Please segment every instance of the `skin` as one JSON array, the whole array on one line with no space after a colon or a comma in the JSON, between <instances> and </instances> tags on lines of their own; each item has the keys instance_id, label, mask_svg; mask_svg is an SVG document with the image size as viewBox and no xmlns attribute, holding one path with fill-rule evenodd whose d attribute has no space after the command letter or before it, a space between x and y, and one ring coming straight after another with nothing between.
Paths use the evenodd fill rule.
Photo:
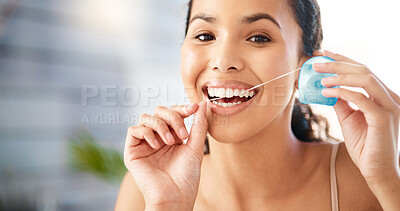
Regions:
<instances>
[{"instance_id":1,"label":"skin","mask_svg":"<svg viewBox=\"0 0 400 211\"><path fill-rule=\"evenodd\" d=\"M143 114L138 125L129 128L125 145L124 160L129 172L123 181L115 209L178 210L256 210L260 208L275 210L326 210L330 209L329 163L331 144L312 144L301 142L293 135L290 126L291 115L297 83L298 73L282 78L259 90L251 106L236 115L224 116L213 114L203 101L202 84L210 79L237 80L255 85L300 67L309 58L300 53L301 45L300 29L291 15L285 0L253 0L249 1L231 0L194 0L191 17L203 13L216 18L215 24L198 19L191 23L181 50L181 71L184 84L193 104L184 106L158 107L153 115ZM336 164L340 209L363 210L399 210L400 184L397 143L398 138L400 98L380 81L367 67L344 56L325 51L323 55L333 58L336 62L314 67L316 71L338 73L337 77L326 78L321 83L326 87L340 85L363 88L371 97L341 88L324 89L323 96L340 98L334 107L341 125L345 142L340 145ZM267 13L276 20L280 28L269 20L259 20L250 24L241 24L241 18L258 12ZM182 120L194 114L194 122L189 135ZM203 156L204 141L207 131L211 151L209 155ZM254 42L255 35L267 36L272 41L263 43ZM211 35L206 42L200 42L198 35L204 33ZM348 106L347 101L356 104L360 109L354 110ZM182 139L188 138L187 144L182 144ZM323 54L317 51L313 55ZM168 141L169 132L172 140Z\"/></svg>"}]
</instances>

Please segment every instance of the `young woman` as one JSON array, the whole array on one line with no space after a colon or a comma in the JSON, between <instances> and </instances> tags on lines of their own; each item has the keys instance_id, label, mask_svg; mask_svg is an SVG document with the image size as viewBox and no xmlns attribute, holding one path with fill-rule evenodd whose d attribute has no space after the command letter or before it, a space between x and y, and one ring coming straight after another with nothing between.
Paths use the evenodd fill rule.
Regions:
<instances>
[{"instance_id":1,"label":"young woman","mask_svg":"<svg viewBox=\"0 0 400 211\"><path fill-rule=\"evenodd\" d=\"M399 128L400 98L380 81L366 66L341 55L319 51L322 35L319 8L315 0L195 0L189 2L186 35L181 51L181 73L186 90L191 90L191 104L186 106L158 107L153 115L143 114L138 125L129 128L124 153L125 164L129 170L122 183L115 209L120 210L336 210L400 210L400 176L397 144ZM300 67L310 57L324 54L336 61L326 64L314 65L315 71L335 73L339 76L322 79L322 86L329 87L339 85L363 88L369 96L342 88L326 88L322 92L323 96L339 98L334 108L342 128L344 143L329 143L329 137L315 135L316 124L321 127L320 132L325 130L326 121L312 113L309 106L300 104L294 97L297 89L298 72L282 78L243 96L237 94L242 90L261 83ZM189 135L182 120L194 114L194 122ZM214 96L226 97L216 103L205 103ZM357 104L359 111L349 107L348 102ZM186 145L181 141L188 138ZM204 156L205 141L207 152Z\"/></svg>"}]
</instances>

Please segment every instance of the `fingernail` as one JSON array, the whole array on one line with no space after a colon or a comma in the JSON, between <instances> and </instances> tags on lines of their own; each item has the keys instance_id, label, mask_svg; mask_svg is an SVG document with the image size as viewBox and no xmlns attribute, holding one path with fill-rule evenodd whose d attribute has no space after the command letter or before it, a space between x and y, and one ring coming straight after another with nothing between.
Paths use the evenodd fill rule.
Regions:
<instances>
[{"instance_id":1,"label":"fingernail","mask_svg":"<svg viewBox=\"0 0 400 211\"><path fill-rule=\"evenodd\" d=\"M329 54L332 55L333 53L331 51L325 50L324 51L325 54Z\"/></svg>"},{"instance_id":2,"label":"fingernail","mask_svg":"<svg viewBox=\"0 0 400 211\"><path fill-rule=\"evenodd\" d=\"M156 149L158 149L160 145L159 144L156 138L155 140L154 138L153 142Z\"/></svg>"},{"instance_id":3,"label":"fingernail","mask_svg":"<svg viewBox=\"0 0 400 211\"><path fill-rule=\"evenodd\" d=\"M314 71L315 70L324 68L325 64L323 63L314 63L313 66Z\"/></svg>"},{"instance_id":4,"label":"fingernail","mask_svg":"<svg viewBox=\"0 0 400 211\"><path fill-rule=\"evenodd\" d=\"M188 134L185 128L183 127L179 129L179 133L182 138L186 138L188 135Z\"/></svg>"},{"instance_id":5,"label":"fingernail","mask_svg":"<svg viewBox=\"0 0 400 211\"><path fill-rule=\"evenodd\" d=\"M166 135L167 141L170 143L174 143L175 140L174 139L171 133L169 132L167 132Z\"/></svg>"},{"instance_id":6,"label":"fingernail","mask_svg":"<svg viewBox=\"0 0 400 211\"><path fill-rule=\"evenodd\" d=\"M331 77L325 77L327 78L322 78L321 81L321 83L326 83L330 81L331 79Z\"/></svg>"},{"instance_id":7,"label":"fingernail","mask_svg":"<svg viewBox=\"0 0 400 211\"><path fill-rule=\"evenodd\" d=\"M326 88L321 90L321 94L326 97L328 96L325 96L329 94L329 88Z\"/></svg>"}]
</instances>

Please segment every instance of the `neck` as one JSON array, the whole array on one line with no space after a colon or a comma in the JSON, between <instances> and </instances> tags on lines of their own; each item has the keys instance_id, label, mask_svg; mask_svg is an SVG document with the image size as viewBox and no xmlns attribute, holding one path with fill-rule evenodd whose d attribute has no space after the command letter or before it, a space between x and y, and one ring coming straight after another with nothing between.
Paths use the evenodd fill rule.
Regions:
<instances>
[{"instance_id":1,"label":"neck","mask_svg":"<svg viewBox=\"0 0 400 211\"><path fill-rule=\"evenodd\" d=\"M296 138L292 132L290 123L291 119L292 106L288 105L286 109L265 128L255 136L237 143L228 144L219 142L209 137L210 150L209 161L210 167L210 172L213 176L215 183L213 187L218 187L219 195L241 199L250 200L260 196L277 198L280 197L286 197L290 194L294 194L296 188L298 189L300 184L304 184L305 179L310 176L300 172L310 172L310 169L304 169L303 166L307 164L306 154L304 149L304 145ZM216 190L214 189L214 196Z\"/></svg>"}]
</instances>

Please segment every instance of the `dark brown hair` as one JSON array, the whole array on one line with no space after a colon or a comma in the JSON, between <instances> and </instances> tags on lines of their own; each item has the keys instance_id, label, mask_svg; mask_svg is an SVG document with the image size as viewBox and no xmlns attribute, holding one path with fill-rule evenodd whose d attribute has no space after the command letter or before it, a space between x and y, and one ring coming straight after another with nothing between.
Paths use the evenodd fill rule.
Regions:
<instances>
[{"instance_id":1,"label":"dark brown hair","mask_svg":"<svg viewBox=\"0 0 400 211\"><path fill-rule=\"evenodd\" d=\"M316 0L287 0L290 8L292 11L293 16L301 29L302 34L302 49L300 49L301 55L312 56L314 51L319 50L323 37L320 14L320 9ZM314 114L310 106L300 103L297 97L295 100L292 114L291 127L294 134L299 140L306 142L320 142L328 140L337 140L329 134L329 124L327 119L323 116ZM191 11L193 0L188 1L188 11L186 21L185 37L187 35L191 13ZM208 141L206 138L205 149L205 154L210 153Z\"/></svg>"}]
</instances>

